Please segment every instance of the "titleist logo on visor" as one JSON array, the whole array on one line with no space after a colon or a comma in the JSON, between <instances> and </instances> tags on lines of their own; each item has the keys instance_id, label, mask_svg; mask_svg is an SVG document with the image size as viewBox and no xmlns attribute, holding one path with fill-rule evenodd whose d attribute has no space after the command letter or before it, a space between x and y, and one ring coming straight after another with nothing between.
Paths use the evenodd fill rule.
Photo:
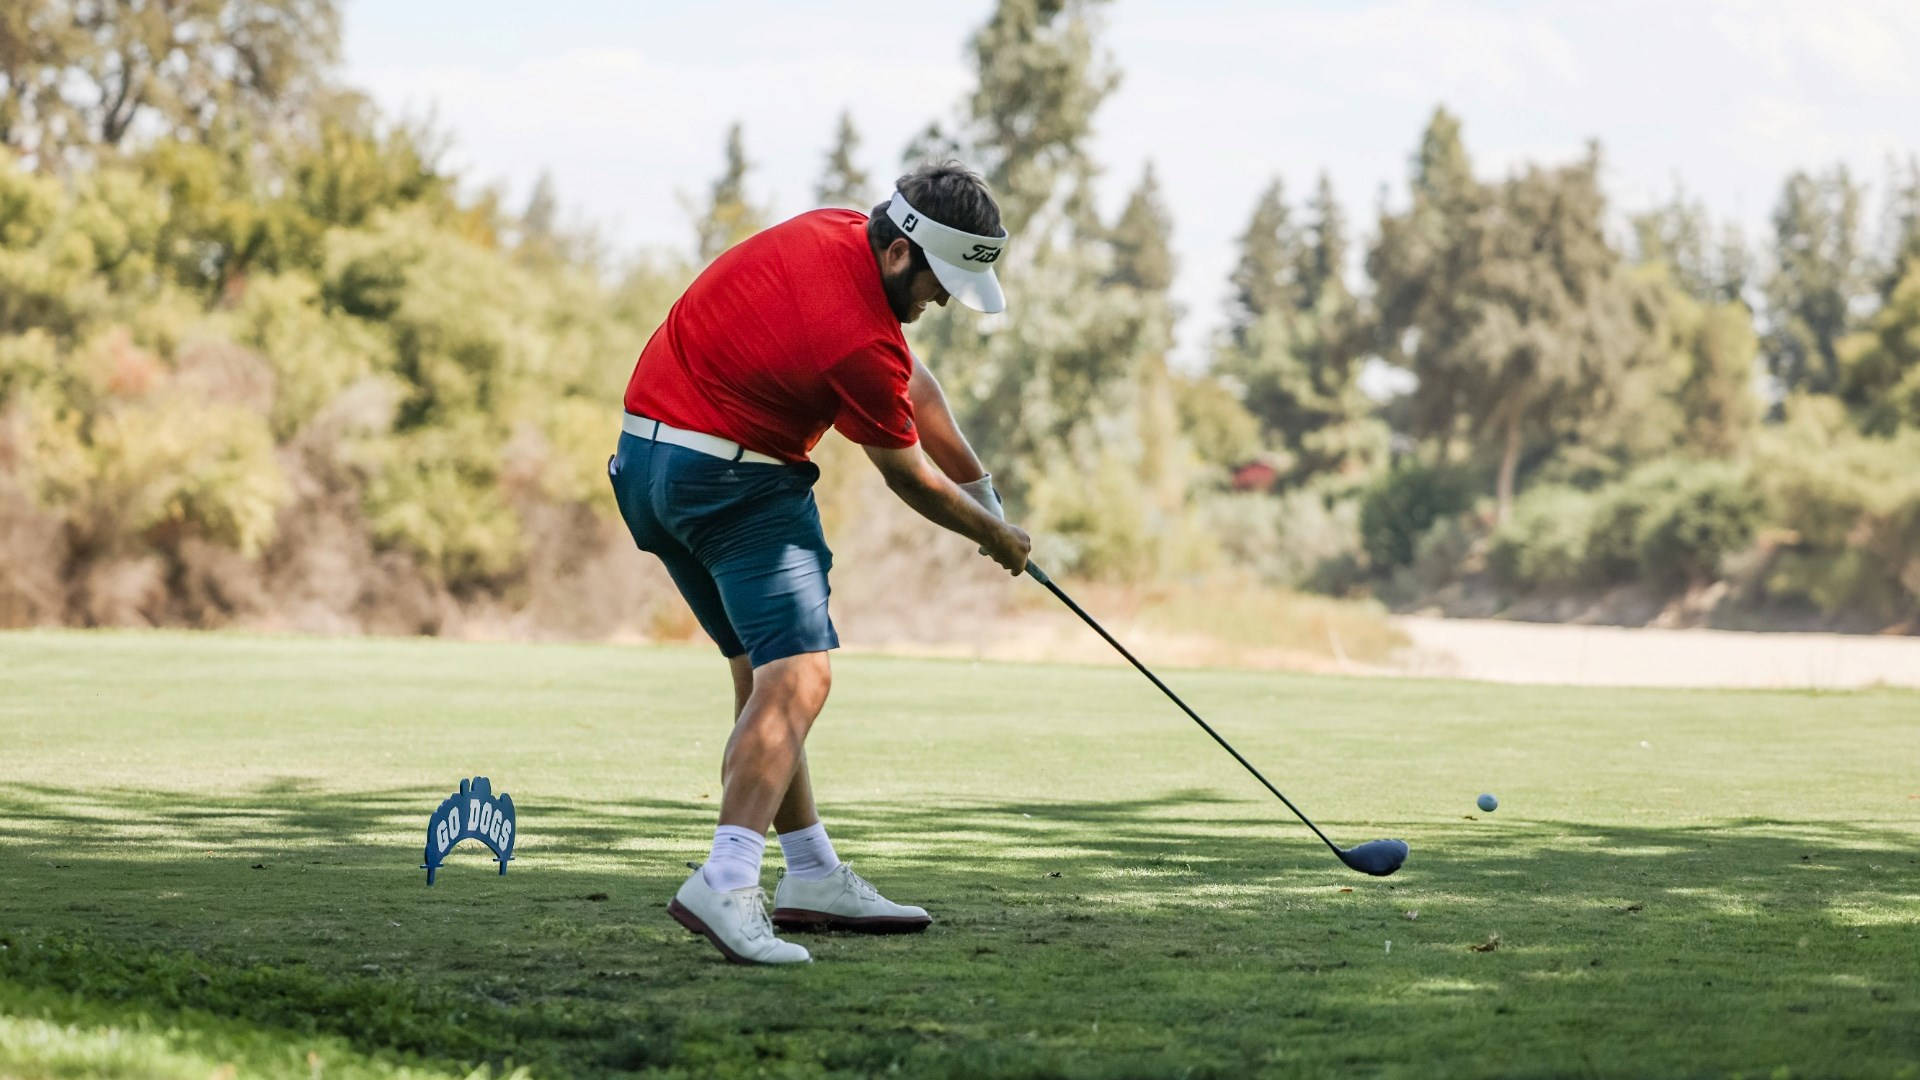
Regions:
<instances>
[{"instance_id":1,"label":"titleist logo on visor","mask_svg":"<svg viewBox=\"0 0 1920 1080\"><path fill-rule=\"evenodd\" d=\"M1000 227L998 236L963 231L926 214L909 204L904 194L897 190L885 210L889 219L920 248L930 269L948 293L968 306L985 313L997 313L1005 309L1004 294L995 275L996 265L1009 240L1006 230Z\"/></svg>"},{"instance_id":2,"label":"titleist logo on visor","mask_svg":"<svg viewBox=\"0 0 1920 1080\"><path fill-rule=\"evenodd\" d=\"M903 194L896 192L887 212L901 230L912 235L917 243L932 256L953 263L993 264L1009 240L1004 231L999 237L966 232L926 216L908 204Z\"/></svg>"}]
</instances>

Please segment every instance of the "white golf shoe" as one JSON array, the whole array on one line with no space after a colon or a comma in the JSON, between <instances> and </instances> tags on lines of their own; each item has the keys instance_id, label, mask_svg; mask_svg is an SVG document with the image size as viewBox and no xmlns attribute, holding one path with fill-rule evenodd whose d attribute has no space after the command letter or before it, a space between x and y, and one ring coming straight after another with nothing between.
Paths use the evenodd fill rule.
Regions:
<instances>
[{"instance_id":1,"label":"white golf shoe","mask_svg":"<svg viewBox=\"0 0 1920 1080\"><path fill-rule=\"evenodd\" d=\"M668 906L669 913L691 932L704 935L733 963L783 964L811 962L807 948L777 938L766 912L764 891L757 885L725 892L715 890L707 884L700 869L695 869Z\"/></svg>"},{"instance_id":2,"label":"white golf shoe","mask_svg":"<svg viewBox=\"0 0 1920 1080\"><path fill-rule=\"evenodd\" d=\"M841 862L827 877L804 881L789 874L782 877L777 887L772 921L782 929L839 929L870 933L913 933L923 931L932 921L925 908L896 904L881 896L871 884L852 871L848 863Z\"/></svg>"}]
</instances>

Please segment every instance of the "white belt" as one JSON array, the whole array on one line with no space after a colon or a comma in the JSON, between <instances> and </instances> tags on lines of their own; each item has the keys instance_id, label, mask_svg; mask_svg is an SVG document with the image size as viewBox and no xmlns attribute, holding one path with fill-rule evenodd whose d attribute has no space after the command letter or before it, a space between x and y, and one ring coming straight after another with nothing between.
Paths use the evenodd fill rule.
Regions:
<instances>
[{"instance_id":1,"label":"white belt","mask_svg":"<svg viewBox=\"0 0 1920 1080\"><path fill-rule=\"evenodd\" d=\"M739 444L711 435L675 428L661 422L630 413L623 413L622 431L639 438L680 446L711 456L732 461L781 465L788 464L782 459L746 449Z\"/></svg>"}]
</instances>

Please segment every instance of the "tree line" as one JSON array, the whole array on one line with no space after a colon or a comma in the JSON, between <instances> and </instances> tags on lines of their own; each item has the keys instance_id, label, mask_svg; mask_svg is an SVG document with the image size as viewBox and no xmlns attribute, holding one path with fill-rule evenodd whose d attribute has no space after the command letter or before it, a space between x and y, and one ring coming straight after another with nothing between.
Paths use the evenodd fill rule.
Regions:
<instances>
[{"instance_id":1,"label":"tree line","mask_svg":"<svg viewBox=\"0 0 1920 1080\"><path fill-rule=\"evenodd\" d=\"M1405 196L1358 228L1323 174L1296 200L1281 175L1265 184L1240 234L1224 320L1199 373L1172 366L1174 214L1149 163L1111 219L1098 208L1089 135L1121 75L1101 43L1097 0L1002 0L967 42L976 82L953 122L928 124L900 158L959 157L988 176L1021 249L1000 272L1020 304L996 325L936 310L913 333L1047 562L1086 575L1135 580L1229 573L1302 588L1495 611L1537 596L1635 595L1732 612L1787 612L1839 626L1920 628L1920 159L1891 164L1877 198L1842 166L1785 177L1768 235L1751 242L1684 193L1615 224L1599 180L1604 148L1493 178L1475 170L1461 119L1437 107L1412 149ZM452 604L524 605L610 527L600 477L609 410L635 353L692 273L770 218L751 198L745 131L725 132L721 172L688 206L693 235L683 257L619 264L591 231L564 229L549 179L514 209L495 190L463 195L432 130L391 120L327 75L338 52L339 12L332 0L203 0L117 6L30 0L0 15L0 247L0 622L180 622L210 625L299 594L350 624L433 630ZM814 189L819 203L867 208L883 194L859 165L859 132L843 114ZM1384 364L1408 373L1411 390L1377 401L1361 377ZM414 596L397 624L362 617L393 595ZM346 554L331 568L312 549L322 535ZM311 578L329 569L348 583L318 596Z\"/></svg>"}]
</instances>

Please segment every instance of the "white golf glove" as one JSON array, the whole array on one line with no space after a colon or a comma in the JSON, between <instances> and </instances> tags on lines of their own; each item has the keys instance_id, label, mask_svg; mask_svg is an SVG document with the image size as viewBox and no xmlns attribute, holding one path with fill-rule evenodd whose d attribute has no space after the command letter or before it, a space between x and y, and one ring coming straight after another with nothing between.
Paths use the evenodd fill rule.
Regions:
<instances>
[{"instance_id":1,"label":"white golf glove","mask_svg":"<svg viewBox=\"0 0 1920 1080\"><path fill-rule=\"evenodd\" d=\"M974 481L958 485L965 493L996 518L1005 521L1005 516L1001 501L991 482L991 474L989 473Z\"/></svg>"},{"instance_id":2,"label":"white golf glove","mask_svg":"<svg viewBox=\"0 0 1920 1080\"><path fill-rule=\"evenodd\" d=\"M974 481L958 485L962 491L977 502L981 507L1000 520L1005 521L1003 506L991 482L991 474L989 473ZM988 554L987 549L982 545L978 550L981 555Z\"/></svg>"}]
</instances>

